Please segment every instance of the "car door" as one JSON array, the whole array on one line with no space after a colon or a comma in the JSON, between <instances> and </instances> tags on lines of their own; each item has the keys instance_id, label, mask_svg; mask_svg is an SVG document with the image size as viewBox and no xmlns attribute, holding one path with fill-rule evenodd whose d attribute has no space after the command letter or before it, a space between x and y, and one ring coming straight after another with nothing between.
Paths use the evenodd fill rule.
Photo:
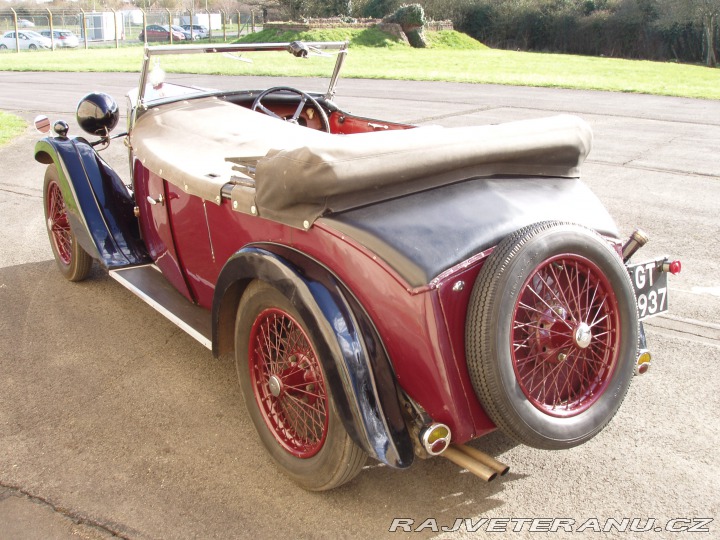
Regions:
<instances>
[{"instance_id":1,"label":"car door","mask_svg":"<svg viewBox=\"0 0 720 540\"><path fill-rule=\"evenodd\" d=\"M146 169L138 159L134 164L134 183L136 203L139 211L141 233L148 252L156 265L175 288L191 301L195 301L188 287L182 268L182 262L179 258L175 245L169 212L169 199L165 181L159 176Z\"/></svg>"}]
</instances>

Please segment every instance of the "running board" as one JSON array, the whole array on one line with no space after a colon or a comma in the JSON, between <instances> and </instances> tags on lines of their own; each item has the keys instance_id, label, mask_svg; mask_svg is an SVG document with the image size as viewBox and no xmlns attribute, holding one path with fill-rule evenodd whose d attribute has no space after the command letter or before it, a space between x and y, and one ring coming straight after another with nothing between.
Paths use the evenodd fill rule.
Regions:
<instances>
[{"instance_id":1,"label":"running board","mask_svg":"<svg viewBox=\"0 0 720 540\"><path fill-rule=\"evenodd\" d=\"M210 312L190 302L170 284L154 264L110 270L109 275L195 339L212 351L211 326L211 317Z\"/></svg>"}]
</instances>

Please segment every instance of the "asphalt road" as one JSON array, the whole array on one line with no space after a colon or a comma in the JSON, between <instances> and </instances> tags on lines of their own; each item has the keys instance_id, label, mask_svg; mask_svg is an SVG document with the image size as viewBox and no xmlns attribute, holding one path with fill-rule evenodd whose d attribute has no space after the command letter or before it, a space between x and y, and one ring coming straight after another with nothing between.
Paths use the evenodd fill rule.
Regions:
<instances>
[{"instance_id":1,"label":"asphalt road","mask_svg":"<svg viewBox=\"0 0 720 540\"><path fill-rule=\"evenodd\" d=\"M422 462L403 472L370 463L354 482L330 493L312 494L303 491L277 473L263 451L244 412L232 365L213 360L210 353L98 270L80 285L65 282L55 268L44 227L41 196L44 167L31 159L36 134L30 130L0 152L0 493L0 538L376 538L386 536L394 517L412 519L416 528L430 519L413 537L498 537L494 533L442 532L432 526L451 526L456 518L506 518L565 518L586 529L586 535L598 537L593 520L636 518L635 531L651 524L643 538L675 538L683 534L670 531L693 523L669 520L711 518L705 538L720 536L719 445L720 441L720 275L718 271L720 222L720 102L606 93L461 84L343 80L335 101L352 112L394 120L450 126L481 124L571 112L585 118L595 130L595 147L584 169L584 179L607 206L626 235L640 225L653 239L640 253L647 258L665 253L683 260L683 274L671 278L671 314L650 320L646 328L655 363L647 375L635 379L621 411L602 433L584 446L563 452L545 452L515 445L498 433L475 443L511 466L511 474L487 485L440 458ZM0 73L0 108L30 119L39 112L71 121L71 135L79 132L72 120L77 99L90 90L106 90L124 107L124 93L138 81L135 74ZM320 80L207 79L207 86L290 84L313 90L323 88ZM118 142L103 154L127 178L127 155ZM522 528L514 537L532 537L528 523L511 522L507 529ZM577 537L561 529L543 538Z\"/></svg>"}]
</instances>

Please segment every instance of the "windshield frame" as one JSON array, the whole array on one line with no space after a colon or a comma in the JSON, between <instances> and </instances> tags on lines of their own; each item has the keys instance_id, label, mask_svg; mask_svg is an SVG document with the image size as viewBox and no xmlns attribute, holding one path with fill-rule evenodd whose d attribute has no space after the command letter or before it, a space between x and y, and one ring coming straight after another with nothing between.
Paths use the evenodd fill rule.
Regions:
<instances>
[{"instance_id":1,"label":"windshield frame","mask_svg":"<svg viewBox=\"0 0 720 540\"><path fill-rule=\"evenodd\" d=\"M137 107L145 111L148 107L148 103L145 98L145 92L147 87L149 76L153 66L152 57L165 55L196 54L271 51L289 51L292 55L291 43L260 43L256 44L184 45L146 46L144 50L143 61L137 95ZM348 51L348 41L341 42L301 42L305 47L322 51L337 51L337 57L335 65L325 97L330 101L334 96L341 69Z\"/></svg>"}]
</instances>

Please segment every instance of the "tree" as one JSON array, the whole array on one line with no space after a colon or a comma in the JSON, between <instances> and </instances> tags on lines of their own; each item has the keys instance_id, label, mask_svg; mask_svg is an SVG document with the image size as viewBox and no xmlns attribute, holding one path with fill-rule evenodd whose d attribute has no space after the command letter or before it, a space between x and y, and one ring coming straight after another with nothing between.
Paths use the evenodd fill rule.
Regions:
<instances>
[{"instance_id":1,"label":"tree","mask_svg":"<svg viewBox=\"0 0 720 540\"><path fill-rule=\"evenodd\" d=\"M720 0L690 0L689 2L694 9L695 17L701 21L704 29L706 46L706 65L710 67L717 67L717 59L715 51L715 34L717 24L720 17Z\"/></svg>"},{"instance_id":2,"label":"tree","mask_svg":"<svg viewBox=\"0 0 720 540\"><path fill-rule=\"evenodd\" d=\"M278 2L279 6L290 20L295 21L299 20L305 17L307 8L308 0L279 0Z\"/></svg>"},{"instance_id":3,"label":"tree","mask_svg":"<svg viewBox=\"0 0 720 540\"><path fill-rule=\"evenodd\" d=\"M717 67L716 42L715 37L720 15L720 0L659 0L664 19L673 23L692 22L702 27L704 39L704 52L706 66Z\"/></svg>"}]
</instances>

